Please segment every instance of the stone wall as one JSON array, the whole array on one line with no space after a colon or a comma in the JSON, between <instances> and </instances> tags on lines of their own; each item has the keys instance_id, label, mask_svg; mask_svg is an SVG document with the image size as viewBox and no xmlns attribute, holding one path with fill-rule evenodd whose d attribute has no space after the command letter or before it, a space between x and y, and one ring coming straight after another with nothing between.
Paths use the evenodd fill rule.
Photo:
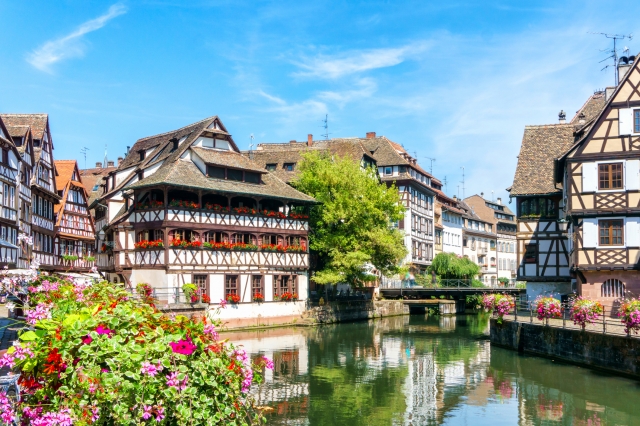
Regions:
<instances>
[{"instance_id":1,"label":"stone wall","mask_svg":"<svg viewBox=\"0 0 640 426\"><path fill-rule=\"evenodd\" d=\"M495 319L491 319L490 326L490 338L491 344L526 353L547 357L598 369L633 376L640 379L640 339L617 335L604 334L586 331L548 327L541 325L506 321L499 325Z\"/></svg>"},{"instance_id":2,"label":"stone wall","mask_svg":"<svg viewBox=\"0 0 640 426\"><path fill-rule=\"evenodd\" d=\"M330 323L354 321L409 314L409 307L402 303L402 301L390 300L380 300L376 301L368 301L349 304L332 302L328 305L310 308L303 316L308 321L316 323Z\"/></svg>"}]
</instances>

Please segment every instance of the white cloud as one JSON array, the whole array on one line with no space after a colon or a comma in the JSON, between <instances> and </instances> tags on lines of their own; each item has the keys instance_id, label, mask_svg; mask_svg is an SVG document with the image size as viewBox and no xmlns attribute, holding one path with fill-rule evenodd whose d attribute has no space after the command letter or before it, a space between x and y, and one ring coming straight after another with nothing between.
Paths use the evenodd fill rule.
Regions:
<instances>
[{"instance_id":1,"label":"white cloud","mask_svg":"<svg viewBox=\"0 0 640 426\"><path fill-rule=\"evenodd\" d=\"M397 65L403 62L407 59L421 53L429 47L429 43L423 42L424 43L411 44L403 47L395 48L387 48L360 50L344 52L334 56L322 55L322 54L312 58L304 58L302 62L297 62L296 65L303 70L293 74L296 76L316 78L333 79L374 69L390 67Z\"/></svg>"},{"instance_id":2,"label":"white cloud","mask_svg":"<svg viewBox=\"0 0 640 426\"><path fill-rule=\"evenodd\" d=\"M27 55L26 60L36 68L42 71L50 72L52 65L64 59L75 57L81 57L84 53L84 46L82 43L82 37L86 34L97 30L103 27L112 19L127 12L127 8L121 4L114 4L108 9L107 13L96 18L85 22L78 27L75 31L61 38L47 42Z\"/></svg>"},{"instance_id":3,"label":"white cloud","mask_svg":"<svg viewBox=\"0 0 640 426\"><path fill-rule=\"evenodd\" d=\"M286 101L281 98L278 97L267 93L262 90L258 90L257 93L261 96L269 100L274 103L278 104L279 105L286 105Z\"/></svg>"}]
</instances>

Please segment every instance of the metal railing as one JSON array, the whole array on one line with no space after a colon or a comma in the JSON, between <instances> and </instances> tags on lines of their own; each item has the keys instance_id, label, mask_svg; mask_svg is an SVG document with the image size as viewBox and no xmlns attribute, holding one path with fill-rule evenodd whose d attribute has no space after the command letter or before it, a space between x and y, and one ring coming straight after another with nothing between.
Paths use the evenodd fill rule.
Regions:
<instances>
[{"instance_id":1,"label":"metal railing","mask_svg":"<svg viewBox=\"0 0 640 426\"><path fill-rule=\"evenodd\" d=\"M567 302L561 303L561 314L559 318L545 318L542 320L537 319L537 308L534 301L528 300L523 297L517 296L515 305L514 312L504 317L505 320L547 326L556 328L582 330L604 334L619 335L625 335L629 337L640 337L639 335L630 331L625 331L626 326L617 316L613 317L614 312L609 307L605 306L603 314L598 316L598 318L587 324L584 328L579 324L575 324L571 318L571 303Z\"/></svg>"},{"instance_id":2,"label":"metal railing","mask_svg":"<svg viewBox=\"0 0 640 426\"><path fill-rule=\"evenodd\" d=\"M211 303L210 297L208 295L198 292L188 297L180 288L170 289L157 289L153 288L149 297L162 304L207 304ZM140 292L134 289L129 291L134 299L143 299L145 296Z\"/></svg>"},{"instance_id":3,"label":"metal railing","mask_svg":"<svg viewBox=\"0 0 640 426\"><path fill-rule=\"evenodd\" d=\"M407 280L393 279L382 277L380 284L380 289L414 289L418 290L423 289L462 289L467 288L490 289L515 289L517 282L515 279L510 279L508 283L505 284L497 282L493 284L485 284L478 280L464 279L441 279L434 282L430 280L426 283L419 284L414 280Z\"/></svg>"}]
</instances>

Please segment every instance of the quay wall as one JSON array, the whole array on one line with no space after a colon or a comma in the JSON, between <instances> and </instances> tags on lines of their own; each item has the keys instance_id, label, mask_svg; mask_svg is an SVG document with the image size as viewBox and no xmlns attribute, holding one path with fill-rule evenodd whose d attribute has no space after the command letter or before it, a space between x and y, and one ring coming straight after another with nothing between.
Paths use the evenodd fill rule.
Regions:
<instances>
[{"instance_id":1,"label":"quay wall","mask_svg":"<svg viewBox=\"0 0 640 426\"><path fill-rule=\"evenodd\" d=\"M640 379L640 339L627 337L623 335L605 334L589 331L551 327L540 324L519 323L505 320L502 324L498 324L496 319L491 319L490 326L490 344L525 353L551 358L596 369L632 376Z\"/></svg>"}]
</instances>

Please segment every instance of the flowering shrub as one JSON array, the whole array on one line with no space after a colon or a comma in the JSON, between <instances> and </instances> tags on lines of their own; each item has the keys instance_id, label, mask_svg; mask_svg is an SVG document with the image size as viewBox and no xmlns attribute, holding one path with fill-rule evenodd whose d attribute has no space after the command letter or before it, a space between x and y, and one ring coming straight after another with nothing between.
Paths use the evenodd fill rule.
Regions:
<instances>
[{"instance_id":1,"label":"flowering shrub","mask_svg":"<svg viewBox=\"0 0 640 426\"><path fill-rule=\"evenodd\" d=\"M165 246L164 245L162 238L157 240L148 241L150 240L144 240L134 243L134 248L137 249L157 248L161 248Z\"/></svg>"},{"instance_id":2,"label":"flowering shrub","mask_svg":"<svg viewBox=\"0 0 640 426\"><path fill-rule=\"evenodd\" d=\"M153 200L149 200L144 202L138 203L136 203L135 208L138 209L148 209L161 208L164 206L164 202L162 201Z\"/></svg>"},{"instance_id":3,"label":"flowering shrub","mask_svg":"<svg viewBox=\"0 0 640 426\"><path fill-rule=\"evenodd\" d=\"M35 329L22 332L18 340L0 359L0 367L9 367L21 375L22 401L12 402L0 391L0 417L6 424L16 418L17 424L34 425L144 424L146 420L164 424L246 424L261 421L248 396L251 385L262 380L254 371L272 365L268 358L252 363L244 351L225 341L219 341L215 325L196 322L179 315L172 319L148 304L133 298L124 290L105 281L89 285L83 283L49 277L47 281L34 280L29 288L28 303L36 308L28 311L27 316Z\"/></svg>"},{"instance_id":4,"label":"flowering shrub","mask_svg":"<svg viewBox=\"0 0 640 426\"><path fill-rule=\"evenodd\" d=\"M640 329L640 300L634 299L623 301L620 307L618 314L619 317L622 317L622 322L625 326L625 332L629 333L633 330L636 335Z\"/></svg>"},{"instance_id":5,"label":"flowering shrub","mask_svg":"<svg viewBox=\"0 0 640 426\"><path fill-rule=\"evenodd\" d=\"M209 203L205 203L204 207L205 209L220 212L229 212L229 207L225 206L222 206L218 204Z\"/></svg>"},{"instance_id":6,"label":"flowering shrub","mask_svg":"<svg viewBox=\"0 0 640 426\"><path fill-rule=\"evenodd\" d=\"M185 295L185 297L193 303L197 302L197 295L198 287L196 284L190 283L186 283L182 286L182 290ZM196 300L193 300L194 295L196 298Z\"/></svg>"},{"instance_id":7,"label":"flowering shrub","mask_svg":"<svg viewBox=\"0 0 640 426\"><path fill-rule=\"evenodd\" d=\"M580 296L573 301L570 310L570 319L573 320L574 324L578 324L584 329L587 323L594 323L604 312L604 307L600 302L584 298Z\"/></svg>"},{"instance_id":8,"label":"flowering shrub","mask_svg":"<svg viewBox=\"0 0 640 426\"><path fill-rule=\"evenodd\" d=\"M192 248L201 248L203 244L202 242L198 241L189 241L177 239L173 239L170 243L171 247Z\"/></svg>"},{"instance_id":9,"label":"flowering shrub","mask_svg":"<svg viewBox=\"0 0 640 426\"><path fill-rule=\"evenodd\" d=\"M172 199L169 203L170 208L171 207L186 208L195 209L199 209L201 205L195 202L191 201L178 200Z\"/></svg>"},{"instance_id":10,"label":"flowering shrub","mask_svg":"<svg viewBox=\"0 0 640 426\"><path fill-rule=\"evenodd\" d=\"M535 300L536 306L537 318L542 321L542 320L550 318L561 318L561 303L559 300L552 297L546 297L540 296Z\"/></svg>"},{"instance_id":11,"label":"flowering shrub","mask_svg":"<svg viewBox=\"0 0 640 426\"><path fill-rule=\"evenodd\" d=\"M260 293L255 293L253 296L253 301L256 302L263 302L264 300L264 295Z\"/></svg>"},{"instance_id":12,"label":"flowering shrub","mask_svg":"<svg viewBox=\"0 0 640 426\"><path fill-rule=\"evenodd\" d=\"M509 295L503 294L484 294L482 301L482 305L486 311L491 311L493 316L497 318L497 323L502 323L503 317L511 312L515 307L515 301L513 297Z\"/></svg>"},{"instance_id":13,"label":"flowering shrub","mask_svg":"<svg viewBox=\"0 0 640 426\"><path fill-rule=\"evenodd\" d=\"M236 304L240 302L240 296L239 296L236 294L228 294L226 297L226 301L230 303Z\"/></svg>"}]
</instances>

